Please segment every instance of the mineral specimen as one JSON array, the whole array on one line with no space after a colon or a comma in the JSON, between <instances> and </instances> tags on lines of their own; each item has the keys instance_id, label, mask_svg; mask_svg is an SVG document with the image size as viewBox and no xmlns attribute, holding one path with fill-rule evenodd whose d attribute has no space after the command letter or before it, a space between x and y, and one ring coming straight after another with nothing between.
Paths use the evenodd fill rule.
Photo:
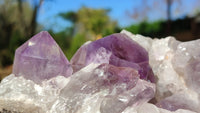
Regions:
<instances>
[{"instance_id":1,"label":"mineral specimen","mask_svg":"<svg viewBox=\"0 0 200 113\"><path fill-rule=\"evenodd\" d=\"M148 52L137 43L130 39L127 35L121 34L117 33L119 34L114 34L98 40L82 46L75 54L72 58L70 62L72 64L73 68L74 71L78 71L81 68L91 63L97 63L99 64L104 63L108 63L116 66L123 67L130 67L135 69L139 71L140 78L154 82L154 76L150 67L149 64Z\"/></svg>"},{"instance_id":2,"label":"mineral specimen","mask_svg":"<svg viewBox=\"0 0 200 113\"><path fill-rule=\"evenodd\" d=\"M181 42L176 40L172 37L167 37L163 39L155 39L153 40L149 38L141 36L142 35L133 35L127 31L123 30L125 31L120 32L126 34L130 37L135 41L137 42L147 50L148 50L150 59L150 64L156 77L158 78L156 85L157 86L156 88L157 92L155 96L156 100L158 101L157 106L172 111L176 111L180 109L186 109L200 113L200 101L199 96L200 96L198 84L199 84L198 78L200 78L198 73L199 73L198 65L200 65L199 58L200 53L199 42L200 40L198 40L187 42Z\"/></svg>"},{"instance_id":3,"label":"mineral specimen","mask_svg":"<svg viewBox=\"0 0 200 113\"><path fill-rule=\"evenodd\" d=\"M61 75L66 77L71 75L72 73L72 69L67 59L60 48L48 32L44 31L39 33L26 42L16 50L13 68L13 73L17 76L24 76L24 78L32 80L35 82L39 83L43 80L49 79L56 76Z\"/></svg>"},{"instance_id":4,"label":"mineral specimen","mask_svg":"<svg viewBox=\"0 0 200 113\"><path fill-rule=\"evenodd\" d=\"M136 106L149 101L154 96L155 90L155 84L139 79L139 75L138 75L137 71L131 68L124 68L113 66L109 64L103 64L95 66L95 64L91 64L72 75L70 80L66 86L61 90L60 97L61 98L59 101L63 102L62 109L60 106L62 105L58 104L54 108L59 108L59 112L74 113L111 113L111 112L115 113L119 113L123 112L126 107L131 106Z\"/></svg>"},{"instance_id":5,"label":"mineral specimen","mask_svg":"<svg viewBox=\"0 0 200 113\"><path fill-rule=\"evenodd\" d=\"M69 80L62 76L58 76L50 79L47 81L43 81L40 85L33 82L33 81L25 79L23 76L17 77L13 74L12 74L7 77L1 81L0 88L0 113L6 113L8 112L3 112L3 110L10 111L7 113L49 113L49 111L52 107L52 104L57 100L60 90L61 89L67 84ZM54 113L56 112L51 112Z\"/></svg>"},{"instance_id":6,"label":"mineral specimen","mask_svg":"<svg viewBox=\"0 0 200 113\"><path fill-rule=\"evenodd\" d=\"M123 30L120 34L115 34L93 42L89 42L83 45L76 53L71 61L74 71L74 72L71 76L72 70L69 63L56 43L51 37L44 37L49 35L48 33L42 32L31 39L37 41L30 41L29 47L26 43L17 50L14 65L17 70L21 69L20 74L15 72L2 80L0 84L0 113L5 113L9 112L18 113L86 113L200 113L200 98L199 79L200 55L199 40L188 42L179 42L172 37L168 37L163 39L153 39L139 35L134 35L127 31ZM43 77L48 72L49 67L45 67L42 59L48 59L47 61L55 60L52 57L65 59L62 65L67 65L67 68L60 67L60 63L51 64L53 69L56 68L61 73L51 73L51 76ZM49 52L53 48L57 48L58 52L54 51L56 54ZM21 67L18 61L24 61L24 57L26 62ZM151 80L155 78L151 72L151 66L153 72L157 79L156 81ZM45 40L49 40L54 44L49 44ZM65 75L61 74L63 71L70 74ZM34 66L25 64L27 61L30 65L30 61ZM39 61L34 56L40 57ZM32 68L23 68L27 65L28 66ZM36 68L37 72L30 69ZM39 46L32 46L34 45L39 43ZM33 77L29 76L33 73ZM26 59L27 56L31 58Z\"/></svg>"}]
</instances>

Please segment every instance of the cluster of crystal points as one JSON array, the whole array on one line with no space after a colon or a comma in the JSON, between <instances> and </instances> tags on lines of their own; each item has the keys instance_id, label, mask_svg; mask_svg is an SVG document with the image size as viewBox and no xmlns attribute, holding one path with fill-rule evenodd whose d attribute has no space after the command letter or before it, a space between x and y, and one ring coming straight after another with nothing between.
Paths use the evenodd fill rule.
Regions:
<instances>
[{"instance_id":1,"label":"cluster of crystal points","mask_svg":"<svg viewBox=\"0 0 200 113\"><path fill-rule=\"evenodd\" d=\"M80 48L69 62L59 47L50 35L46 32L41 32L33 37L16 50L13 69L13 73L1 81L0 86L0 113L19 113L104 113L196 113L200 113L200 47L200 40L188 42L182 42L176 41L173 37L169 37L162 39L153 39L139 35L134 35L124 30L120 33L114 34L93 42L88 42Z\"/></svg>"}]
</instances>

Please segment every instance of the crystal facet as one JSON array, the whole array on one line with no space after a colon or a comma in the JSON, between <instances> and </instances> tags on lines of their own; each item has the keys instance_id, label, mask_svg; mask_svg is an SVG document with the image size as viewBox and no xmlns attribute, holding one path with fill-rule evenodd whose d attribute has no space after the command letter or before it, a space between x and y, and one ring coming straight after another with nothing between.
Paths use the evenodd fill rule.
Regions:
<instances>
[{"instance_id":1,"label":"crystal facet","mask_svg":"<svg viewBox=\"0 0 200 113\"><path fill-rule=\"evenodd\" d=\"M50 35L47 31L43 31L34 36L17 49L15 55L13 70L13 74L17 76L23 76L27 79L33 80L35 82L40 83L42 80L49 79L56 76L61 75L66 77L72 74L72 69L67 59L60 48L55 41Z\"/></svg>"},{"instance_id":2,"label":"crystal facet","mask_svg":"<svg viewBox=\"0 0 200 113\"><path fill-rule=\"evenodd\" d=\"M61 101L65 102L64 110L59 112L74 113L85 113L83 112L92 113L111 113L109 112L117 113L121 113L126 107L131 106L136 106L148 101L153 97L155 92L155 88L154 84L140 79L137 71L131 68L124 68L118 67L108 64L103 64L96 66L93 64L89 64L89 65L77 72L73 74L70 78L71 78L69 82L61 91ZM92 105L97 105L91 108ZM60 105L55 106L59 107Z\"/></svg>"},{"instance_id":3,"label":"crystal facet","mask_svg":"<svg viewBox=\"0 0 200 113\"><path fill-rule=\"evenodd\" d=\"M74 71L78 71L81 68L91 63L97 63L99 64L104 63L108 63L116 66L123 67L130 67L135 69L139 72L140 76L142 79L154 81L154 77L150 67L149 64L148 52L142 47L137 43L130 39L130 38L123 34L117 33L119 34L114 34L98 40L82 46L75 54L70 61L73 67Z\"/></svg>"}]
</instances>

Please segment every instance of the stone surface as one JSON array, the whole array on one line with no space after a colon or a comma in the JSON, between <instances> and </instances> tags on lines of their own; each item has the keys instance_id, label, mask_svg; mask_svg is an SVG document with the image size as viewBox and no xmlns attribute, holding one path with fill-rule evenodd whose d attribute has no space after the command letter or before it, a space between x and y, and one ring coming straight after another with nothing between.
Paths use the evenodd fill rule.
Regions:
<instances>
[{"instance_id":1,"label":"stone surface","mask_svg":"<svg viewBox=\"0 0 200 113\"><path fill-rule=\"evenodd\" d=\"M64 110L58 112L77 113L109 113L111 112L120 113L128 106L134 106L139 105L149 100L153 97L155 92L155 88L154 84L148 82L140 79L138 73L134 69L130 68L123 68L114 66L107 64L102 64L96 67L95 64L91 64L77 72L70 77L71 78L70 82L66 86L66 87L62 89L59 103L65 102L65 107L59 110ZM60 104L56 104L56 108L59 108Z\"/></svg>"},{"instance_id":2,"label":"stone surface","mask_svg":"<svg viewBox=\"0 0 200 113\"><path fill-rule=\"evenodd\" d=\"M62 76L58 76L50 79L51 80L45 81L44 81L39 85L30 80L25 79L23 76L17 77L13 74L12 74L2 80L0 86L0 112L6 111L10 111L12 113L16 113L14 112L21 113L48 113L51 108L53 103L57 100L60 91L68 82L70 80Z\"/></svg>"},{"instance_id":3,"label":"stone surface","mask_svg":"<svg viewBox=\"0 0 200 113\"><path fill-rule=\"evenodd\" d=\"M137 42L149 52L150 64L155 75L158 79L156 83L156 88L157 92L155 96L157 103L158 101L157 106L167 109L171 111L175 111L179 109L186 109L194 111L199 113L200 111L199 107L200 105L200 101L199 96L200 98L199 89L199 72L198 65L200 65L199 59L200 53L200 49L199 44L200 40L198 40L187 42L181 42L176 40L172 37L168 37L161 39L152 39L139 35L134 35L129 32L124 30L124 31L120 32L123 33L127 35Z\"/></svg>"},{"instance_id":4,"label":"stone surface","mask_svg":"<svg viewBox=\"0 0 200 113\"><path fill-rule=\"evenodd\" d=\"M149 103L145 103L143 104L137 108L136 109L132 107L128 107L123 113L197 113L192 111L181 109L180 109L176 111L172 112L165 109L159 108L152 104Z\"/></svg>"},{"instance_id":5,"label":"stone surface","mask_svg":"<svg viewBox=\"0 0 200 113\"><path fill-rule=\"evenodd\" d=\"M176 93L171 96L167 97L160 101L156 104L159 107L164 108L171 111L175 111L179 109L185 109L198 112L199 111L200 111L198 99L196 101L196 99L198 95L195 95L191 93L193 92L185 91L181 91L177 93Z\"/></svg>"},{"instance_id":6,"label":"stone surface","mask_svg":"<svg viewBox=\"0 0 200 113\"><path fill-rule=\"evenodd\" d=\"M27 80L22 77L15 77L13 74L3 80L0 86L0 109L5 109L10 111L25 112L37 112L44 113L42 112L53 113L108 113L112 112L119 113L123 112L126 108L130 106L135 107L149 101L154 96L155 90L155 85L139 78L137 71L131 68L123 68L114 66L107 64L103 64L99 65L95 64L89 64L89 65L67 78L60 76L51 79L47 81L43 81L41 86L29 80Z\"/></svg>"},{"instance_id":7,"label":"stone surface","mask_svg":"<svg viewBox=\"0 0 200 113\"><path fill-rule=\"evenodd\" d=\"M195 91L200 94L200 60L200 40L197 40L193 41L182 43L178 45L177 44L177 49L174 54L174 56L172 62L174 68L178 74L183 76L186 84L187 86Z\"/></svg>"},{"instance_id":8,"label":"stone surface","mask_svg":"<svg viewBox=\"0 0 200 113\"><path fill-rule=\"evenodd\" d=\"M44 31L35 35L16 50L15 55L13 69L13 73L17 76L22 76L35 82L39 83L43 80L49 79L56 76L60 75L66 77L71 75L72 73L72 69L67 59L60 48L55 41L50 35L48 32Z\"/></svg>"},{"instance_id":9,"label":"stone surface","mask_svg":"<svg viewBox=\"0 0 200 113\"><path fill-rule=\"evenodd\" d=\"M116 66L123 67L130 67L135 69L138 70L139 74L140 74L140 78L154 82L154 76L150 67L149 64L148 52L137 43L132 40L126 35L118 33L119 34L113 34L106 37L82 46L75 54L72 58L70 62L72 64L74 71L78 71L81 68L91 63L95 63L99 64L104 63L108 63Z\"/></svg>"}]
</instances>

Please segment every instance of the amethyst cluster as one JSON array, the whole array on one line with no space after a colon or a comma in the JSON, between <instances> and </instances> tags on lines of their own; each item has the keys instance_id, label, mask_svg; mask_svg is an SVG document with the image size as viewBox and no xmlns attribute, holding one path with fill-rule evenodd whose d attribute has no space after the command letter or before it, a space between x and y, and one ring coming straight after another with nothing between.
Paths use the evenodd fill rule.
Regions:
<instances>
[{"instance_id":1,"label":"amethyst cluster","mask_svg":"<svg viewBox=\"0 0 200 113\"><path fill-rule=\"evenodd\" d=\"M117 67L129 67L138 72L140 78L149 81L154 82L154 76L151 69L149 65L149 60L148 53L145 49L125 35L120 33L111 35L106 37L84 45L78 50L72 58L70 64L60 48L48 32L44 31L34 36L20 47L16 51L13 69L13 73L17 76L23 76L26 78L38 83L45 79L49 79L56 76L61 75L67 77L72 75L73 69L75 73L87 65L92 63L101 64L105 63L110 64Z\"/></svg>"},{"instance_id":2,"label":"amethyst cluster","mask_svg":"<svg viewBox=\"0 0 200 113\"><path fill-rule=\"evenodd\" d=\"M67 59L60 48L48 32L44 31L34 36L20 47L16 50L13 69L13 74L18 77L22 77L35 83L41 86L47 81L51 81L58 76L65 76L63 77L70 80L62 84L56 85L53 87L59 87L59 94L56 96L63 99L58 99L60 104L63 101L64 107L59 109L64 109L64 111L58 110L54 112L59 112L74 113L82 111L89 107L83 107L84 103L90 96L95 95L100 95L96 97L103 98L94 104L99 105L98 111L96 108L95 112L108 113L112 112L119 113L123 112L127 107L136 106L148 101L154 97L155 89L155 85L153 84L155 81L153 73L151 68L149 62L148 52L136 42L130 39L127 35L118 33L103 38L89 43L84 44L75 54L72 58L70 62ZM55 104L57 102L52 102L58 109L60 105Z\"/></svg>"},{"instance_id":3,"label":"amethyst cluster","mask_svg":"<svg viewBox=\"0 0 200 113\"><path fill-rule=\"evenodd\" d=\"M122 31L122 33L116 33L95 41L86 43L79 48L70 61L66 57L58 45L48 32L44 31L35 35L16 50L13 68L13 73L0 82L0 112L41 113L195 113L188 110L199 111L198 102L192 100L198 99L198 93L194 92L193 89L199 89L198 86L199 82L193 82L195 85L185 85L191 83L194 78L199 78L199 71L193 74L191 79L189 79L189 73L194 66L196 70L199 66L199 53L193 60L189 59L185 52L184 44L178 46L179 42L172 38L168 38L161 40L153 40L142 36L134 35L126 31ZM184 68L181 64L182 61L186 61L184 65L189 68ZM185 71L186 75L182 74L179 68ZM195 99L190 96L192 95L196 96ZM176 58L181 55L181 59ZM192 49L197 51L200 49ZM187 103L193 102L193 104L189 104Z\"/></svg>"}]
</instances>

